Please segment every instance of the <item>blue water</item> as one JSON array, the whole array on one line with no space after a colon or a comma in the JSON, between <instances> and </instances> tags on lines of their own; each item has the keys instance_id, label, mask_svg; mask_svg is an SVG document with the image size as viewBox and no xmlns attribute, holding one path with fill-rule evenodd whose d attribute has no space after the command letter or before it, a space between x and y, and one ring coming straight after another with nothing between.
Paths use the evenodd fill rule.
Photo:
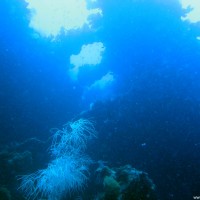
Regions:
<instances>
[{"instance_id":1,"label":"blue water","mask_svg":"<svg viewBox=\"0 0 200 200\"><path fill-rule=\"evenodd\" d=\"M89 110L92 104L94 108L85 115L96 122L96 128L100 135L89 148L90 156L97 160L106 160L113 166L118 166L129 164L148 173L156 185L160 199L176 199L187 200L200 195L200 58L200 41L195 38L200 35L200 25L181 21L183 11L178 1L163 2L156 0L131 1L109 0L98 3L103 11L103 17L96 20L96 26L102 27L95 32L84 31L76 34L62 35L55 41L37 35L34 30L29 27L29 15L25 2L16 0L11 1L3 0L0 5L0 140L1 150L12 143L21 142L34 136L42 140L47 140L51 135L50 128L60 127L68 121L80 115L81 112ZM70 55L80 50L81 45L91 43L95 41L102 41L106 47L101 64L93 70L81 73L78 83L71 81L68 75ZM85 93L87 87L107 73L112 70L116 78L113 84L104 90Z\"/></svg>"}]
</instances>

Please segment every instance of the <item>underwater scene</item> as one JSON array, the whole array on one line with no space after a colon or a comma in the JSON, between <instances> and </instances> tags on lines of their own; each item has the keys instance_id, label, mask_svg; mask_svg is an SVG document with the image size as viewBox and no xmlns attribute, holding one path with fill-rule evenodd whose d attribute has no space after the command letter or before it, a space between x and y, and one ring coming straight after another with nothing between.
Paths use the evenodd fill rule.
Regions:
<instances>
[{"instance_id":1,"label":"underwater scene","mask_svg":"<svg viewBox=\"0 0 200 200\"><path fill-rule=\"evenodd\" d=\"M1 0L0 5L0 20L1 24L0 33L0 200L185 200L200 199L200 0Z\"/></svg>"}]
</instances>

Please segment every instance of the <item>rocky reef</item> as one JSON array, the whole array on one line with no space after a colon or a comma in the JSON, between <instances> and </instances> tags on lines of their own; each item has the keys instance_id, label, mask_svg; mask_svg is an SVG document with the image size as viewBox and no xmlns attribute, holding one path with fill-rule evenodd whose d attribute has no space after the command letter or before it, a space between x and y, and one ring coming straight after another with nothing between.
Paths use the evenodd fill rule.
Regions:
<instances>
[{"instance_id":1,"label":"rocky reef","mask_svg":"<svg viewBox=\"0 0 200 200\"><path fill-rule=\"evenodd\" d=\"M97 178L98 176L99 183L101 186L101 192L98 192L95 198L99 200L156 200L157 198L156 192L156 188L152 180L151 180L146 172L140 171L134 168L130 165L127 165L116 168L110 168L107 166L101 164L97 169L96 172Z\"/></svg>"}]
</instances>

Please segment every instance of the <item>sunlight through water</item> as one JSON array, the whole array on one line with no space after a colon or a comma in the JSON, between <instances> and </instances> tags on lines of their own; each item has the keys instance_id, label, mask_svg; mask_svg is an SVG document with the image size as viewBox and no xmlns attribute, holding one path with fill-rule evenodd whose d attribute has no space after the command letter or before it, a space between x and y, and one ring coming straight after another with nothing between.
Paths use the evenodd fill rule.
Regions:
<instances>
[{"instance_id":1,"label":"sunlight through water","mask_svg":"<svg viewBox=\"0 0 200 200\"><path fill-rule=\"evenodd\" d=\"M67 34L71 30L75 30L83 28L85 26L91 28L92 24L91 17L93 15L102 15L102 11L98 8L92 9L88 9L88 6L86 0L31 0L25 0L27 4L27 9L29 9L31 13L30 23L30 27L32 28L41 35L45 37L51 37L56 38L59 34L63 33Z\"/></svg>"},{"instance_id":2,"label":"sunlight through water","mask_svg":"<svg viewBox=\"0 0 200 200\"><path fill-rule=\"evenodd\" d=\"M187 20L191 22L191 23L195 23L200 22L200 0L180 0L182 7L182 8L187 10L188 11L185 16L182 17L182 20Z\"/></svg>"}]
</instances>

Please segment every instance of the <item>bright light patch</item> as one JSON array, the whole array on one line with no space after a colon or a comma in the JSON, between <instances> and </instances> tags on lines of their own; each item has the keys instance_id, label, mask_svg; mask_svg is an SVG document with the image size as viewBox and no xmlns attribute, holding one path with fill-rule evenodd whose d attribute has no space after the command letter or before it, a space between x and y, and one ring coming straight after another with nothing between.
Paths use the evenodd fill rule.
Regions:
<instances>
[{"instance_id":1,"label":"bright light patch","mask_svg":"<svg viewBox=\"0 0 200 200\"><path fill-rule=\"evenodd\" d=\"M183 10L184 9L188 10L188 11L184 17L182 17L182 20L187 20L191 22L191 23L195 23L200 22L200 0L180 0Z\"/></svg>"},{"instance_id":2,"label":"bright light patch","mask_svg":"<svg viewBox=\"0 0 200 200\"><path fill-rule=\"evenodd\" d=\"M86 65L94 66L101 63L102 57L102 53L104 52L105 48L103 44L104 43L98 42L94 42L94 43L86 45L83 45L79 54L75 55L71 55L70 58L70 64L74 65L72 69L70 69L70 75L73 80L77 80L77 78L79 71L80 67L82 67Z\"/></svg>"},{"instance_id":3,"label":"bright light patch","mask_svg":"<svg viewBox=\"0 0 200 200\"><path fill-rule=\"evenodd\" d=\"M102 90L104 89L114 81L114 76L112 72L109 72L100 79L94 82L90 87L90 89L94 89L93 88Z\"/></svg>"},{"instance_id":4,"label":"bright light patch","mask_svg":"<svg viewBox=\"0 0 200 200\"><path fill-rule=\"evenodd\" d=\"M68 31L82 28L85 25L89 27L91 27L91 22L88 18L92 15L102 14L102 12L99 8L95 9L87 9L87 5L86 0L24 0L28 3L27 7L32 13L30 24L30 26L43 36L48 37L54 37L58 36L61 32L62 31L66 34Z\"/></svg>"}]
</instances>

